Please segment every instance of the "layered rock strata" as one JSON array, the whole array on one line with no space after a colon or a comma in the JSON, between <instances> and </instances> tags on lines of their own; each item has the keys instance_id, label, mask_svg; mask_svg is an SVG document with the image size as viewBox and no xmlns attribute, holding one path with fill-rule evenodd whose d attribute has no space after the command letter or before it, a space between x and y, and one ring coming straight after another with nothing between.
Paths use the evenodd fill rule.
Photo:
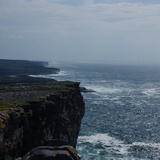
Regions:
<instances>
[{"instance_id":1,"label":"layered rock strata","mask_svg":"<svg viewBox=\"0 0 160 160\"><path fill-rule=\"evenodd\" d=\"M85 111L83 98L80 92L79 83L73 82L42 82L40 83L35 83L29 84L25 83L13 84L1 84L0 87L0 160L13 160L19 157L23 157L27 152L35 147L42 146L47 146L40 148L41 150L55 146L59 146L61 151L65 147L73 146L75 149L76 145L78 136L80 129L81 121ZM72 153L67 149L68 154ZM34 152L37 153L35 149Z\"/></svg>"}]
</instances>

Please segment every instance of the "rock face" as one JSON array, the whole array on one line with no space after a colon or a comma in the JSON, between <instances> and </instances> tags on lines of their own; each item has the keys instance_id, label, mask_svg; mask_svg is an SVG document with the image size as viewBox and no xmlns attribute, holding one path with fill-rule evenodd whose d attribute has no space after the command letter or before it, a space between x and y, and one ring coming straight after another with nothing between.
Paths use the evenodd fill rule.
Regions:
<instances>
[{"instance_id":1,"label":"rock face","mask_svg":"<svg viewBox=\"0 0 160 160\"><path fill-rule=\"evenodd\" d=\"M73 82L46 82L46 83L27 85L29 84L23 84L1 85L0 91L1 95L0 104L0 160L13 160L18 157L23 157L27 152L35 147L42 146L58 146L63 146L55 149L63 151L64 145L76 147L77 140L80 128L81 122L83 116L85 111L83 98L80 92L79 83ZM67 149L68 156L71 152ZM41 150L46 150L46 148L42 147ZM39 153L34 150L34 154Z\"/></svg>"}]
</instances>

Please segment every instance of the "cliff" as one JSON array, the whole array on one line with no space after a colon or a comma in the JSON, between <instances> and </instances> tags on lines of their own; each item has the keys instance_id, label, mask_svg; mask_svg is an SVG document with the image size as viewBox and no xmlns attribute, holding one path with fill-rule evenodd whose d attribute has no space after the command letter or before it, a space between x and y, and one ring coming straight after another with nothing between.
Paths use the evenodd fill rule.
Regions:
<instances>
[{"instance_id":1,"label":"cliff","mask_svg":"<svg viewBox=\"0 0 160 160\"><path fill-rule=\"evenodd\" d=\"M49 80L47 80L43 78L37 78L29 77L29 75L39 75L52 74L56 74L61 70L57 68L52 68L46 67L48 64L48 62L35 61L19 60L6 60L0 59L0 83L20 83L43 81L43 82L50 81L52 80L47 79Z\"/></svg>"},{"instance_id":2,"label":"cliff","mask_svg":"<svg viewBox=\"0 0 160 160\"><path fill-rule=\"evenodd\" d=\"M0 59L0 75L31 75L48 74L54 74L59 72L60 70L57 68L50 68L46 67L48 64L48 62L35 61L19 60L8 60Z\"/></svg>"},{"instance_id":3,"label":"cliff","mask_svg":"<svg viewBox=\"0 0 160 160\"><path fill-rule=\"evenodd\" d=\"M18 157L23 157L27 152L35 147L42 146L44 147L39 147L37 152L37 149L31 152L35 154L40 152L39 150L45 150L51 148L48 146L57 146L56 151L58 147L58 149L62 151L65 147L68 150L63 153L73 154L71 146L76 147L77 139L79 132L82 118L85 110L84 105L83 98L80 92L79 83L73 82L56 82L52 82L28 83L23 83L1 84L0 87L0 160L13 160Z\"/></svg>"}]
</instances>

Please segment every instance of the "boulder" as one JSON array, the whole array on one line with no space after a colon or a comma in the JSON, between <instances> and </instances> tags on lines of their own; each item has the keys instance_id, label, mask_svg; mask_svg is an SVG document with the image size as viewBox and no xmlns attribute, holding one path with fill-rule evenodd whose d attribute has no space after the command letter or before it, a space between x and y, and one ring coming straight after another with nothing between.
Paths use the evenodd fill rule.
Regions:
<instances>
[{"instance_id":1,"label":"boulder","mask_svg":"<svg viewBox=\"0 0 160 160\"><path fill-rule=\"evenodd\" d=\"M33 149L24 156L21 160L78 160L80 159L77 154L76 150L71 146L39 146L41 147L37 147Z\"/></svg>"}]
</instances>

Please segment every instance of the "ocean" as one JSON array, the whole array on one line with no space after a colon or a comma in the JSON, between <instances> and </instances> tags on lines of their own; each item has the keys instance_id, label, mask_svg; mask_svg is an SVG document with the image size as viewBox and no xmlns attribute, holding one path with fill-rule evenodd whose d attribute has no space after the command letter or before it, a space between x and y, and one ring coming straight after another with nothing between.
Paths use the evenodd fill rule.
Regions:
<instances>
[{"instance_id":1,"label":"ocean","mask_svg":"<svg viewBox=\"0 0 160 160\"><path fill-rule=\"evenodd\" d=\"M97 92L82 93L84 98L85 106L85 115L82 121L81 129L77 145L77 150L82 160L160 160L160 87L160 66L144 65L122 65L75 63L62 63L52 62L49 67L57 67L61 69L60 74L44 75L46 76L40 75L42 77L52 78L58 80L67 80L80 82L82 87L96 91Z\"/></svg>"}]
</instances>

